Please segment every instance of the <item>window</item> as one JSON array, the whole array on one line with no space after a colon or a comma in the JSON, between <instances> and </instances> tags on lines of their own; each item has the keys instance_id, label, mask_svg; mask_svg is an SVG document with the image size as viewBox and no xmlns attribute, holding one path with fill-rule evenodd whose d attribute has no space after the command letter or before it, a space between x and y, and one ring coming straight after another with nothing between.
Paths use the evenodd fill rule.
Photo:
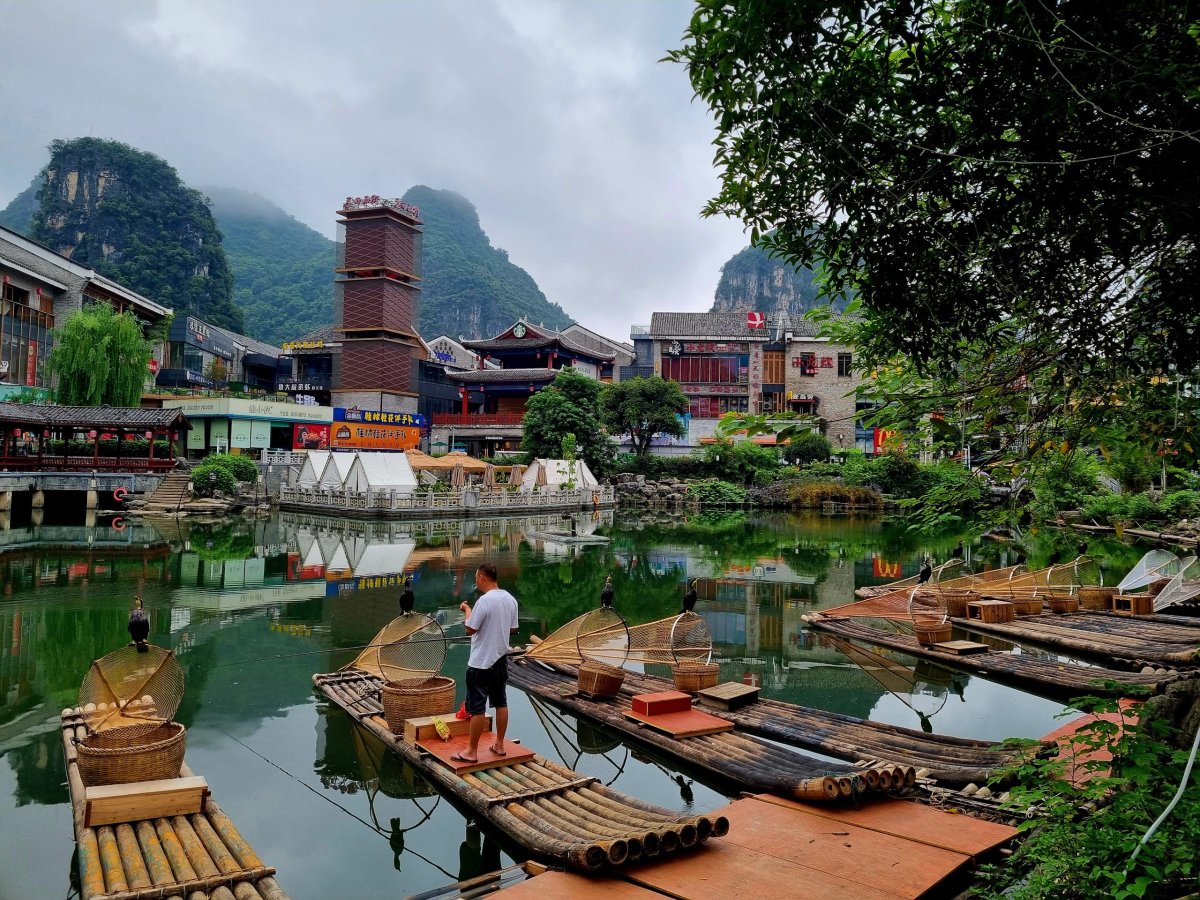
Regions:
<instances>
[{"instance_id":1,"label":"window","mask_svg":"<svg viewBox=\"0 0 1200 900\"><path fill-rule=\"evenodd\" d=\"M692 397L689 406L689 410L693 418L704 419L719 418L729 411L744 413L748 411L747 397Z\"/></svg>"},{"instance_id":2,"label":"window","mask_svg":"<svg viewBox=\"0 0 1200 900\"><path fill-rule=\"evenodd\" d=\"M786 376L784 359L786 355L781 351L765 351L763 355L763 382L769 384L782 384L785 380Z\"/></svg>"},{"instance_id":3,"label":"window","mask_svg":"<svg viewBox=\"0 0 1200 900\"><path fill-rule=\"evenodd\" d=\"M815 377L817 373L817 356L813 353L803 353L793 357L793 367L799 370L798 374L805 377Z\"/></svg>"},{"instance_id":4,"label":"window","mask_svg":"<svg viewBox=\"0 0 1200 900\"><path fill-rule=\"evenodd\" d=\"M852 374L852 354L848 353L839 353L837 358L838 372L838 377L850 377Z\"/></svg>"},{"instance_id":5,"label":"window","mask_svg":"<svg viewBox=\"0 0 1200 900\"><path fill-rule=\"evenodd\" d=\"M665 356L662 360L662 378L669 380L673 380L683 384L733 384L746 383L748 379L748 358L740 356L687 356L673 357Z\"/></svg>"}]
</instances>

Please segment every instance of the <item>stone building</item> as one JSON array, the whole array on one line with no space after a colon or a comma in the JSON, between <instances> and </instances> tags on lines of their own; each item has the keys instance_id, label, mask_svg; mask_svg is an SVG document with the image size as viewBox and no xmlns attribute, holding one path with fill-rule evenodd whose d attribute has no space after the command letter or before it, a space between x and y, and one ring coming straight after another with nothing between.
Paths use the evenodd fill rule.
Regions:
<instances>
[{"instance_id":1,"label":"stone building","mask_svg":"<svg viewBox=\"0 0 1200 900\"><path fill-rule=\"evenodd\" d=\"M846 450L857 447L868 453L875 452L871 429L860 435L856 423L858 411L854 392L863 379L853 371L853 347L832 343L828 338L816 336L817 328L811 323L803 321L783 335L785 347L785 411L814 415L820 418L826 436L835 450Z\"/></svg>"}]
</instances>

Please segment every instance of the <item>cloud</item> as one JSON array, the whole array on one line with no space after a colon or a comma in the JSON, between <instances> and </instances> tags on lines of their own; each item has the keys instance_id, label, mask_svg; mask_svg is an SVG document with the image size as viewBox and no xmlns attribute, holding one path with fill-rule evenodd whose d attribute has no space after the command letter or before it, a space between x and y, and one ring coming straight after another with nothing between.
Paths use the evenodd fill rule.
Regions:
<instances>
[{"instance_id":1,"label":"cloud","mask_svg":"<svg viewBox=\"0 0 1200 900\"><path fill-rule=\"evenodd\" d=\"M49 140L89 134L121 140L166 158L188 183L255 190L326 235L334 233L334 210L347 194L399 195L416 183L457 191L474 202L488 236L535 278L546 295L587 326L617 338L658 310L703 310L709 307L722 263L747 242L738 222L700 219L699 209L719 188L711 160L712 119L692 98L683 68L658 61L678 43L693 8L686 2L565 4L551 0L462 4L278 2L139 0L114 5L44 0L36 4L10 4L0 41L1 197L6 203L44 163ZM31 64L28 47L55 46L54 64Z\"/></svg>"}]
</instances>

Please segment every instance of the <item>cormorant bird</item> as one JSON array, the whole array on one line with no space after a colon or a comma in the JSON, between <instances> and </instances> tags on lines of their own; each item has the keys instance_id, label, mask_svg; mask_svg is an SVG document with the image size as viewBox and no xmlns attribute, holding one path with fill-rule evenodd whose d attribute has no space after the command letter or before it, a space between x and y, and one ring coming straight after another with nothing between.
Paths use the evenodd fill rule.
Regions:
<instances>
[{"instance_id":1,"label":"cormorant bird","mask_svg":"<svg viewBox=\"0 0 1200 900\"><path fill-rule=\"evenodd\" d=\"M1059 564L1062 558L1062 551L1060 547L1051 553L1048 559L1048 565L1052 566Z\"/></svg>"},{"instance_id":2,"label":"cormorant bird","mask_svg":"<svg viewBox=\"0 0 1200 900\"><path fill-rule=\"evenodd\" d=\"M1077 556L1081 557L1086 555L1088 550L1088 546L1089 546L1087 541L1083 541L1078 545L1077 552Z\"/></svg>"},{"instance_id":3,"label":"cormorant bird","mask_svg":"<svg viewBox=\"0 0 1200 900\"><path fill-rule=\"evenodd\" d=\"M1015 565L1024 565L1026 562L1026 556L1023 554L1019 554L1016 558Z\"/></svg>"},{"instance_id":4,"label":"cormorant bird","mask_svg":"<svg viewBox=\"0 0 1200 900\"><path fill-rule=\"evenodd\" d=\"M952 557L959 560L963 559L964 553L964 545L961 539L951 553Z\"/></svg>"},{"instance_id":5,"label":"cormorant bird","mask_svg":"<svg viewBox=\"0 0 1200 900\"><path fill-rule=\"evenodd\" d=\"M413 612L415 601L415 596L412 590L412 577L407 577L404 582L404 588L399 599L401 614L407 615Z\"/></svg>"},{"instance_id":6,"label":"cormorant bird","mask_svg":"<svg viewBox=\"0 0 1200 900\"><path fill-rule=\"evenodd\" d=\"M601 608L612 608L614 599L614 589L612 583L612 578L610 574L606 579L600 595Z\"/></svg>"},{"instance_id":7,"label":"cormorant bird","mask_svg":"<svg viewBox=\"0 0 1200 900\"><path fill-rule=\"evenodd\" d=\"M683 604L680 613L689 613L693 612L697 597L696 583L694 579L689 583L689 589L686 593L683 599Z\"/></svg>"},{"instance_id":8,"label":"cormorant bird","mask_svg":"<svg viewBox=\"0 0 1200 900\"><path fill-rule=\"evenodd\" d=\"M923 565L919 571L918 580L918 585L924 585L930 580L932 573L932 567L931 562L928 556L925 556Z\"/></svg>"},{"instance_id":9,"label":"cormorant bird","mask_svg":"<svg viewBox=\"0 0 1200 900\"><path fill-rule=\"evenodd\" d=\"M140 597L134 597L134 605L129 614L128 631L139 653L149 652L147 642L149 630L149 621L143 607L143 602Z\"/></svg>"}]
</instances>

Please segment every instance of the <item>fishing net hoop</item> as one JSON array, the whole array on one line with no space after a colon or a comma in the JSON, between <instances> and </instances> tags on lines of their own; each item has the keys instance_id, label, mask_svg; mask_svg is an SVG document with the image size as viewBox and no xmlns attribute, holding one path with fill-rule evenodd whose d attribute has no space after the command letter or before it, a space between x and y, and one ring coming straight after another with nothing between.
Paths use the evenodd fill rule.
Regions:
<instances>
[{"instance_id":1,"label":"fishing net hoop","mask_svg":"<svg viewBox=\"0 0 1200 900\"><path fill-rule=\"evenodd\" d=\"M1163 590L1154 597L1154 608L1157 612L1200 595L1200 561L1194 556L1189 556L1179 561L1180 569Z\"/></svg>"},{"instance_id":2,"label":"fishing net hoop","mask_svg":"<svg viewBox=\"0 0 1200 900\"><path fill-rule=\"evenodd\" d=\"M181 701L184 690L184 673L173 652L149 643L145 652L139 652L133 644L120 648L94 661L82 681L79 693L79 705L83 710L85 724L92 733L117 728L129 728L128 734L135 737L139 730L148 733L172 719Z\"/></svg>"},{"instance_id":3,"label":"fishing net hoop","mask_svg":"<svg viewBox=\"0 0 1200 900\"><path fill-rule=\"evenodd\" d=\"M431 615L411 613L398 618L416 622L405 621L398 630L407 630L405 634L376 648L380 672L386 683L402 685L424 681L440 672L447 656L448 643L444 632L439 623Z\"/></svg>"},{"instance_id":4,"label":"fishing net hoop","mask_svg":"<svg viewBox=\"0 0 1200 900\"><path fill-rule=\"evenodd\" d=\"M1145 554L1126 575L1117 586L1117 592L1128 592L1148 585L1162 577L1172 577L1178 574L1181 561L1174 553L1157 548Z\"/></svg>"},{"instance_id":5,"label":"fishing net hoop","mask_svg":"<svg viewBox=\"0 0 1200 900\"><path fill-rule=\"evenodd\" d=\"M624 618L613 607L601 607L583 615L576 620L579 624L576 630L576 650L580 659L601 661L621 667L628 659L630 647L630 635L629 628Z\"/></svg>"},{"instance_id":6,"label":"fishing net hoop","mask_svg":"<svg viewBox=\"0 0 1200 900\"><path fill-rule=\"evenodd\" d=\"M707 662L712 658L711 636L704 618L694 613L685 613L633 626L627 626L628 644L615 647L588 646L589 658L619 665L627 661L646 663ZM584 660L579 647L581 627L595 611L591 611L568 622L541 641L531 646L526 653L527 658L570 665L580 665Z\"/></svg>"}]
</instances>

